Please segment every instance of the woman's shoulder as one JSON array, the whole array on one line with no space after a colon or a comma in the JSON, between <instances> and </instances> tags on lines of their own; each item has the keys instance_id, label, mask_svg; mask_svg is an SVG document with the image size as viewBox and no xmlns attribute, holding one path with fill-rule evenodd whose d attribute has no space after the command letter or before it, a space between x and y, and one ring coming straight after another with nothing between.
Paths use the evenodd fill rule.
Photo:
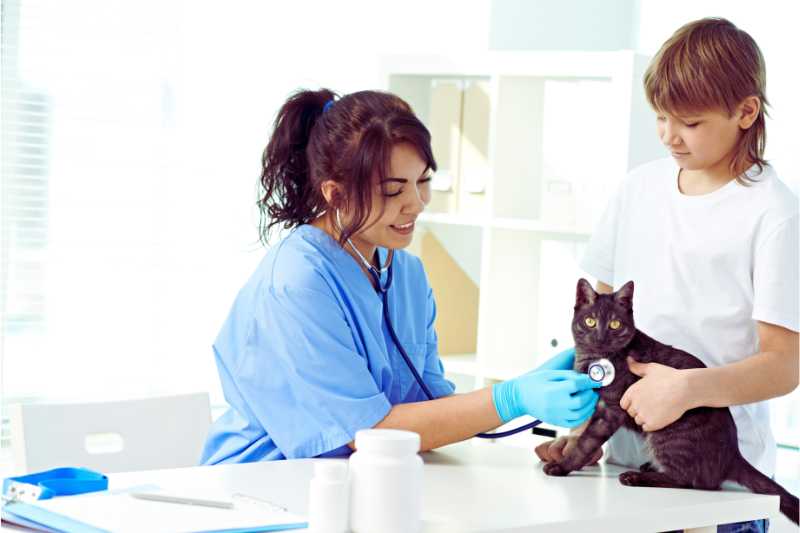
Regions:
<instances>
[{"instance_id":1,"label":"woman's shoulder","mask_svg":"<svg viewBox=\"0 0 800 533\"><path fill-rule=\"evenodd\" d=\"M321 231L306 224L295 229L269 249L254 275L261 289L282 290L292 289L324 291L328 286L325 280L332 270L332 254L336 254L335 242Z\"/></svg>"},{"instance_id":2,"label":"woman's shoulder","mask_svg":"<svg viewBox=\"0 0 800 533\"><path fill-rule=\"evenodd\" d=\"M259 266L252 279L262 289L285 291L290 290L308 290L329 293L331 284L336 285L335 278L342 267L353 259L342 247L328 235L316 228L306 225L297 228L270 249ZM419 257L402 249L394 251L392 262L396 282L428 286L427 278L423 264Z\"/></svg>"}]
</instances>

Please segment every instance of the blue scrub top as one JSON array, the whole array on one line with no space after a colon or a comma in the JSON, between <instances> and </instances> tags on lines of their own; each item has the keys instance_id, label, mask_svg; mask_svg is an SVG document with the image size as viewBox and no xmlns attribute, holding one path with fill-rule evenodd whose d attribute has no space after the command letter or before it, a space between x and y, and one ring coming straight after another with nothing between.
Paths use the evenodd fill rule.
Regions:
<instances>
[{"instance_id":1,"label":"blue scrub top","mask_svg":"<svg viewBox=\"0 0 800 533\"><path fill-rule=\"evenodd\" d=\"M349 455L356 430L376 426L396 404L427 399L390 338L383 316L383 302L354 258L324 231L309 225L300 226L268 252L248 282L240 291L213 347L224 394L230 407L212 426L200 460L206 464ZM437 338L434 328L436 306L420 259L398 249L393 256L393 281L388 293L393 328L414 365L435 397L453 394L455 385L444 378L443 368L437 353ZM380 259L385 262L387 250L378 248Z\"/></svg>"}]
</instances>

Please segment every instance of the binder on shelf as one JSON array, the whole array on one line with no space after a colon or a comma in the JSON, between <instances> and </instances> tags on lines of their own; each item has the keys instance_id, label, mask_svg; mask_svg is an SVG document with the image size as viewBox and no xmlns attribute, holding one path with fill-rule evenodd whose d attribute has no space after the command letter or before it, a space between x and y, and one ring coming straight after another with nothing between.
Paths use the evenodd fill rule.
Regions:
<instances>
[{"instance_id":1,"label":"binder on shelf","mask_svg":"<svg viewBox=\"0 0 800 533\"><path fill-rule=\"evenodd\" d=\"M624 162L619 155L624 153L620 146L620 139L624 139L622 128L627 127L614 114L614 107L608 103L615 101L614 87L610 80L574 79L547 79L544 83L544 99L547 104L544 109L542 124L541 219L545 222L591 233L596 220L605 208L607 196L603 192L609 189L609 175L615 174L624 175ZM588 122L604 124L607 129L604 135L598 135L596 130L583 126Z\"/></svg>"},{"instance_id":2,"label":"binder on shelf","mask_svg":"<svg viewBox=\"0 0 800 533\"><path fill-rule=\"evenodd\" d=\"M542 222L550 224L557 228L575 229L576 225L576 197L574 184L570 180L562 179L551 179L545 178L543 181L542 200L541 217Z\"/></svg>"},{"instance_id":3,"label":"binder on shelf","mask_svg":"<svg viewBox=\"0 0 800 533\"><path fill-rule=\"evenodd\" d=\"M489 150L490 114L491 107L490 98L490 84L488 80L477 79L466 81L463 93L463 106L461 126L460 171L459 210L460 214L485 215L488 207L485 198L485 193L490 176Z\"/></svg>"},{"instance_id":4,"label":"binder on shelf","mask_svg":"<svg viewBox=\"0 0 800 533\"><path fill-rule=\"evenodd\" d=\"M455 213L458 206L460 131L462 100L462 82L458 79L434 79L430 83L430 103L428 125L432 138L432 149L438 168L433 177L432 186L432 197L427 209L431 212Z\"/></svg>"}]
</instances>

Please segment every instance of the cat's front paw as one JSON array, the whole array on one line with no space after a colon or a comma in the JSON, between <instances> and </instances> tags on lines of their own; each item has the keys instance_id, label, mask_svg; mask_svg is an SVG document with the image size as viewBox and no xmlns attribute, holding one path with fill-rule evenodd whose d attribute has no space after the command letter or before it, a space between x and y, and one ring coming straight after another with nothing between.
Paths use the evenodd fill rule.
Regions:
<instances>
[{"instance_id":1,"label":"cat's front paw","mask_svg":"<svg viewBox=\"0 0 800 533\"><path fill-rule=\"evenodd\" d=\"M552 476L566 476L569 472L559 463L555 462L551 462L544 465L543 469L546 474Z\"/></svg>"},{"instance_id":2,"label":"cat's front paw","mask_svg":"<svg viewBox=\"0 0 800 533\"><path fill-rule=\"evenodd\" d=\"M627 471L619 475L619 480L623 485L630 486L640 486L641 472L633 471Z\"/></svg>"}]
</instances>

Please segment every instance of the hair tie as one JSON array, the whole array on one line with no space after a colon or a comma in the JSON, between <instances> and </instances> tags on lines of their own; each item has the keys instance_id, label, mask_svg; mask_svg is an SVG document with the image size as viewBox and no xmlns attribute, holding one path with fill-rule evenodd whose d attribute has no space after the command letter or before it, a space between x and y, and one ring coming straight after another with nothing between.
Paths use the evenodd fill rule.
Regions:
<instances>
[{"instance_id":1,"label":"hair tie","mask_svg":"<svg viewBox=\"0 0 800 533\"><path fill-rule=\"evenodd\" d=\"M335 100L331 99L324 105L323 110L323 114L327 112L334 103L334 101Z\"/></svg>"}]
</instances>

